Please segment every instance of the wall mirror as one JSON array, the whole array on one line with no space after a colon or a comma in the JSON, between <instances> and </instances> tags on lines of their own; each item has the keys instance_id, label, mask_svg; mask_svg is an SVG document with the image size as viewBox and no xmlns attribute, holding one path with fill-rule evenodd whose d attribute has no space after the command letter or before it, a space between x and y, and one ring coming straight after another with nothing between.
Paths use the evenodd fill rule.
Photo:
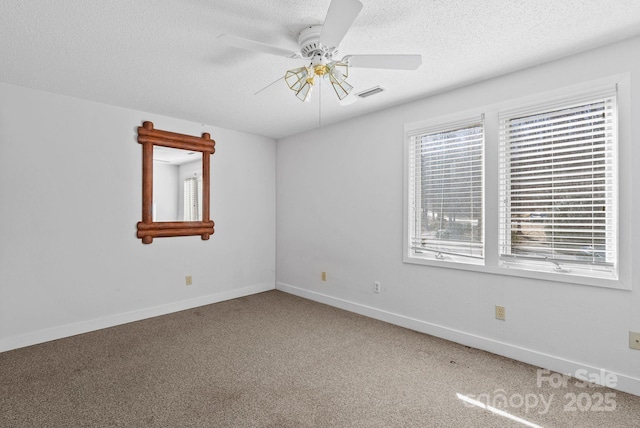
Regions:
<instances>
[{"instance_id":1,"label":"wall mirror","mask_svg":"<svg viewBox=\"0 0 640 428\"><path fill-rule=\"evenodd\" d=\"M153 185L152 222L181 221L202 221L202 158L201 152L190 151L160 146L153 146Z\"/></svg>"},{"instance_id":2,"label":"wall mirror","mask_svg":"<svg viewBox=\"0 0 640 428\"><path fill-rule=\"evenodd\" d=\"M153 123L147 121L139 128L137 141L143 146L142 221L137 223L137 236L146 244L152 243L154 237L163 237L200 235L203 240L207 240L214 232L214 222L210 220L209 200L210 190L210 157L215 151L215 142L208 133L203 133L201 137L192 136L154 129Z\"/></svg>"}]
</instances>

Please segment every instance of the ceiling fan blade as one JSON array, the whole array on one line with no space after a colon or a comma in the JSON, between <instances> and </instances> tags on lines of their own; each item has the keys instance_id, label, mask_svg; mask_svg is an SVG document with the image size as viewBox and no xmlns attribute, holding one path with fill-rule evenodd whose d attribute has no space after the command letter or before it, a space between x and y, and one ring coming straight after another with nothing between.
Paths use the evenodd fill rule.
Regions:
<instances>
[{"instance_id":1,"label":"ceiling fan blade","mask_svg":"<svg viewBox=\"0 0 640 428\"><path fill-rule=\"evenodd\" d=\"M322 30L319 39L319 43L329 48L335 48L339 46L342 40L353 23L363 6L359 0L332 0L328 10Z\"/></svg>"},{"instance_id":2,"label":"ceiling fan blade","mask_svg":"<svg viewBox=\"0 0 640 428\"><path fill-rule=\"evenodd\" d=\"M227 34L220 35L217 39L229 46L249 50L285 57L290 58L301 58L298 53L285 49L269 45L259 42Z\"/></svg>"},{"instance_id":3,"label":"ceiling fan blade","mask_svg":"<svg viewBox=\"0 0 640 428\"><path fill-rule=\"evenodd\" d=\"M415 70L419 68L422 62L422 57L420 55L394 54L374 54L370 55L350 55L343 58L342 62L346 62L351 67L388 69L407 70Z\"/></svg>"}]
</instances>

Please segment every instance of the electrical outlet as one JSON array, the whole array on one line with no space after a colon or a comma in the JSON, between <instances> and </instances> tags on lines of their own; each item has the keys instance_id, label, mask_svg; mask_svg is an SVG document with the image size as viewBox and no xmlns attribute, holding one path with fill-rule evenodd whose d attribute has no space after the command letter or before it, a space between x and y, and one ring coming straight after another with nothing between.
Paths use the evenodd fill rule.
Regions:
<instances>
[{"instance_id":1,"label":"electrical outlet","mask_svg":"<svg viewBox=\"0 0 640 428\"><path fill-rule=\"evenodd\" d=\"M374 285L373 289L374 293L380 293L381 289L381 285L379 281L374 281Z\"/></svg>"},{"instance_id":2,"label":"electrical outlet","mask_svg":"<svg viewBox=\"0 0 640 428\"><path fill-rule=\"evenodd\" d=\"M185 278L185 285L190 286L188 285L192 285L192 277L191 275L187 275Z\"/></svg>"},{"instance_id":3,"label":"electrical outlet","mask_svg":"<svg viewBox=\"0 0 640 428\"><path fill-rule=\"evenodd\" d=\"M640 350L640 333L638 332L631 332L630 330L629 335L629 345L630 349L633 349Z\"/></svg>"},{"instance_id":4,"label":"electrical outlet","mask_svg":"<svg viewBox=\"0 0 640 428\"><path fill-rule=\"evenodd\" d=\"M504 306L496 305L495 308L495 318L501 320L505 321L505 308Z\"/></svg>"},{"instance_id":5,"label":"electrical outlet","mask_svg":"<svg viewBox=\"0 0 640 428\"><path fill-rule=\"evenodd\" d=\"M321 279L322 281L326 281L327 279L326 272L323 271L321 274Z\"/></svg>"}]
</instances>

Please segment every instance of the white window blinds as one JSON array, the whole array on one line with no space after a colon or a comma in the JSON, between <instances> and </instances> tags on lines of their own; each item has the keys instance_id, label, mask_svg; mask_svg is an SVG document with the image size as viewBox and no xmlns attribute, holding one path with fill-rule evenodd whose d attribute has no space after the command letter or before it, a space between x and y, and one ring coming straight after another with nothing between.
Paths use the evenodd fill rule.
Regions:
<instances>
[{"instance_id":1,"label":"white window blinds","mask_svg":"<svg viewBox=\"0 0 640 428\"><path fill-rule=\"evenodd\" d=\"M444 254L482 259L484 250L483 243L483 150L484 136L482 119L477 117L472 120L467 120L434 127L413 130L408 133L409 142L408 161L409 235L410 253L412 257L427 257L444 258Z\"/></svg>"},{"instance_id":2,"label":"white window blinds","mask_svg":"<svg viewBox=\"0 0 640 428\"><path fill-rule=\"evenodd\" d=\"M557 102L500 112L500 254L504 263L527 269L550 270L561 272L599 271L610 272L615 271L617 246L616 213L616 130L617 124L615 87L610 87Z\"/></svg>"}]
</instances>

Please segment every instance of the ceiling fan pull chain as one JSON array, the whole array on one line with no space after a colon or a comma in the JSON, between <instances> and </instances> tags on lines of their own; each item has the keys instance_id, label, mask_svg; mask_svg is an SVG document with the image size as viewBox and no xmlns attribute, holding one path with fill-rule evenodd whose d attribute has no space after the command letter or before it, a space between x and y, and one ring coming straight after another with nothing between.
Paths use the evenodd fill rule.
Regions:
<instances>
[{"instance_id":1,"label":"ceiling fan pull chain","mask_svg":"<svg viewBox=\"0 0 640 428\"><path fill-rule=\"evenodd\" d=\"M322 94L322 78L318 79L319 83L318 82L319 88L318 86L319 98L319 119L318 126L320 127L322 126L321 115Z\"/></svg>"}]
</instances>

